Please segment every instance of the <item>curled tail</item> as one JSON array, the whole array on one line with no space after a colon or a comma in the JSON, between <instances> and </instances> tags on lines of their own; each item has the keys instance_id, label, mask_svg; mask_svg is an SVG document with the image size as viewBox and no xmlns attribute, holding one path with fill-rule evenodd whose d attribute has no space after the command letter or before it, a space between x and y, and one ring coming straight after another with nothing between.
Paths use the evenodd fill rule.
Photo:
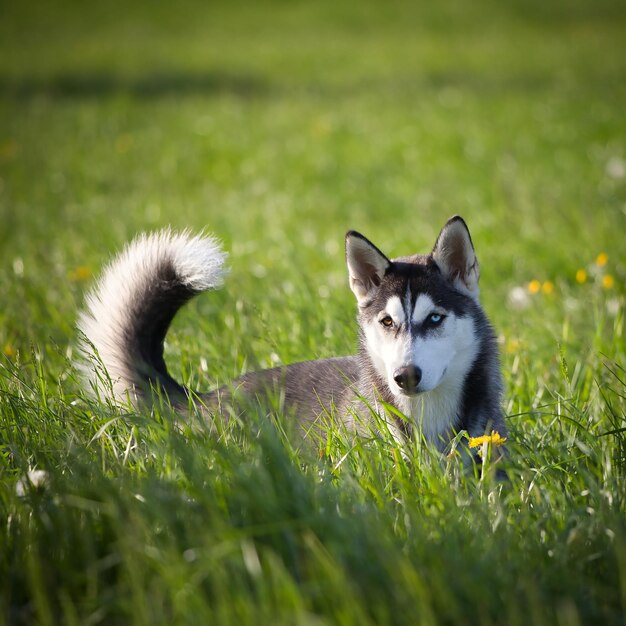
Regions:
<instances>
[{"instance_id":1,"label":"curled tail","mask_svg":"<svg viewBox=\"0 0 626 626\"><path fill-rule=\"evenodd\" d=\"M195 295L221 285L224 272L224 263L226 256L215 239L203 235L193 236L188 232L176 233L165 230L156 233L139 235L107 266L95 287L87 296L85 310L80 314L77 324L80 336L80 350L84 358L83 369L88 383L94 391L102 391L105 380L107 389L112 389L115 400L121 403L127 402L128 398L135 402L149 395L152 387L158 387L171 397L185 393L185 389L169 375L163 357L163 342L169 326L178 309ZM104 377L98 362L106 369Z\"/></svg>"}]
</instances>

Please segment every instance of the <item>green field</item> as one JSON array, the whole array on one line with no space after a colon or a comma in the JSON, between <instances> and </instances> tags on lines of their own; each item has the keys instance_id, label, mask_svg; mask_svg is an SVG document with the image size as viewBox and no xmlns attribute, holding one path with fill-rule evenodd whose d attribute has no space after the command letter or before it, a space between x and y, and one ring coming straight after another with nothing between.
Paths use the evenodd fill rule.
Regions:
<instances>
[{"instance_id":1,"label":"green field","mask_svg":"<svg viewBox=\"0 0 626 626\"><path fill-rule=\"evenodd\" d=\"M626 354L624 330L626 267L626 7L617 0L366 2L70 2L0 2L0 624L499 625L624 624L626 609ZM255 368L352 352L356 347L355 304L347 284L342 238L350 227L363 233L391 256L428 251L445 220L457 212L467 219L481 265L482 301L500 336L509 432L508 480L462 468L416 442L401 449L390 437L351 439L339 430L303 445L280 414L256 415L217 434L192 426L178 429L166 410L122 411L84 395L74 366L76 317L86 291L107 259L137 232L169 226L214 232L230 252L227 289L198 298L176 318L165 349L171 371L193 387L206 390ZM44 487L22 490L20 481L30 469L48 472Z\"/></svg>"}]
</instances>

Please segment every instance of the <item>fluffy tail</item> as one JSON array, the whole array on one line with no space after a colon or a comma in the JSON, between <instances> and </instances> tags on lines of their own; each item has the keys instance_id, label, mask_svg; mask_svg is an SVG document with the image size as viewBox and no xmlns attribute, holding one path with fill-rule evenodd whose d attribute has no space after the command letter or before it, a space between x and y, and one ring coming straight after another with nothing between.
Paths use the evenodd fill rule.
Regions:
<instances>
[{"instance_id":1,"label":"fluffy tail","mask_svg":"<svg viewBox=\"0 0 626 626\"><path fill-rule=\"evenodd\" d=\"M88 383L96 393L112 388L115 401L125 403L130 398L134 403L149 395L152 387L159 387L171 398L186 392L169 374L163 358L163 342L169 326L178 309L198 293L221 286L226 255L214 239L204 235L192 236L189 232L175 233L165 230L156 233L139 235L105 269L100 279L86 300L86 308L80 315L77 324L80 336L80 350L84 356L83 369ZM99 363L105 367L104 377Z\"/></svg>"}]
</instances>

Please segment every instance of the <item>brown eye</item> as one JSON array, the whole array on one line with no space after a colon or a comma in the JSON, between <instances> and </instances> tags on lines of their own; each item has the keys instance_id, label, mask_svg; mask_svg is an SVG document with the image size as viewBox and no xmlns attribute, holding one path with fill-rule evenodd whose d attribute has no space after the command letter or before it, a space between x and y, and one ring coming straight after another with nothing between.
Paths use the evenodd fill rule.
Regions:
<instances>
[{"instance_id":1,"label":"brown eye","mask_svg":"<svg viewBox=\"0 0 626 626\"><path fill-rule=\"evenodd\" d=\"M391 328L394 324L393 319L389 316L384 316L380 321L380 322L383 326L387 328Z\"/></svg>"}]
</instances>

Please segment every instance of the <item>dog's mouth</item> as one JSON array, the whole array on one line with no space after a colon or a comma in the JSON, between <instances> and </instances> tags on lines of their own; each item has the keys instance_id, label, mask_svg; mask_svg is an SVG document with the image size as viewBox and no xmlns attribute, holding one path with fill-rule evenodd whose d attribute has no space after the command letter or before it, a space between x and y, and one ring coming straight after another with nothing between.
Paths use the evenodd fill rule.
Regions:
<instances>
[{"instance_id":1,"label":"dog's mouth","mask_svg":"<svg viewBox=\"0 0 626 626\"><path fill-rule=\"evenodd\" d=\"M395 392L396 395L409 398L414 398L420 395L426 391L419 383L415 384L403 385L401 386L394 382L391 387Z\"/></svg>"},{"instance_id":2,"label":"dog's mouth","mask_svg":"<svg viewBox=\"0 0 626 626\"><path fill-rule=\"evenodd\" d=\"M415 397L419 395L424 392L419 387L417 387L410 389L397 388L400 395L411 398L411 397Z\"/></svg>"}]
</instances>

